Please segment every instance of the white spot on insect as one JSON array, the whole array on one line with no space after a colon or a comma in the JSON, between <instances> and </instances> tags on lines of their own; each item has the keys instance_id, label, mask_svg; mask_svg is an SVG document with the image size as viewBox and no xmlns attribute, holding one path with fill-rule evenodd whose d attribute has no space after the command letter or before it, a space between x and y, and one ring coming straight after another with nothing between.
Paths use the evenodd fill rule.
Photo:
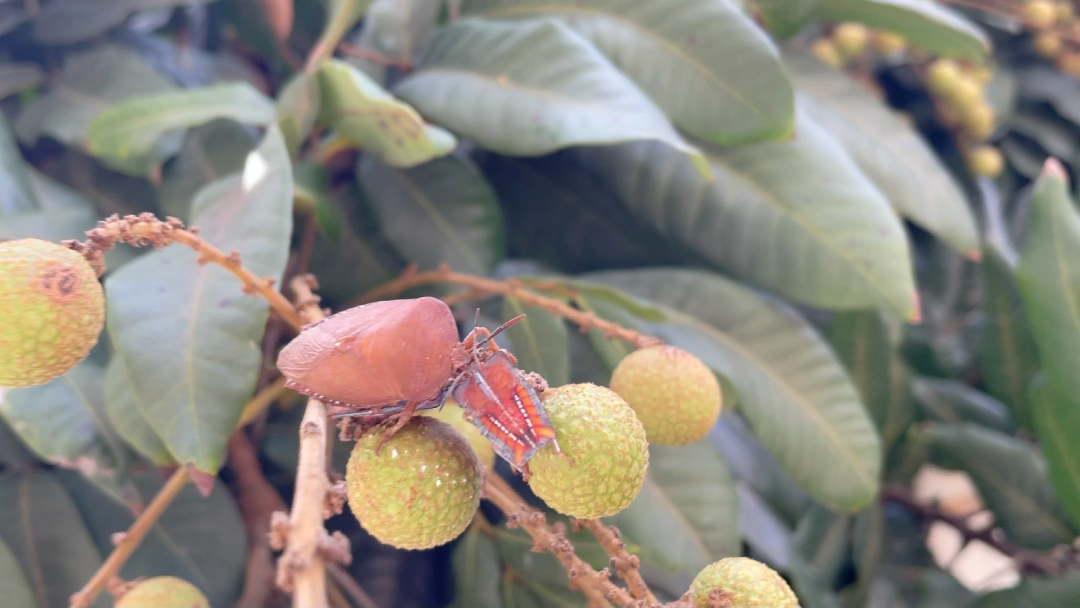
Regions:
<instances>
[{"instance_id":1,"label":"white spot on insect","mask_svg":"<svg viewBox=\"0 0 1080 608\"><path fill-rule=\"evenodd\" d=\"M268 162L258 151L254 151L247 156L242 176L242 188L244 192L249 192L268 174L269 168Z\"/></svg>"}]
</instances>

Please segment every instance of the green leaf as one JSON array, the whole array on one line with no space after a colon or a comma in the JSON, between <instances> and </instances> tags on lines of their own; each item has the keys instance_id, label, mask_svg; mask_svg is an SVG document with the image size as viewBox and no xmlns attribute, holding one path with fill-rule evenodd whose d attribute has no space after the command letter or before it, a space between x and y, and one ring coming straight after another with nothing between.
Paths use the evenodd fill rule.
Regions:
<instances>
[{"instance_id":1,"label":"green leaf","mask_svg":"<svg viewBox=\"0 0 1080 608\"><path fill-rule=\"evenodd\" d=\"M5 542L0 538L0 597L3 597L5 602L13 606L19 606L29 608L37 608L32 588L17 558Z\"/></svg>"},{"instance_id":2,"label":"green leaf","mask_svg":"<svg viewBox=\"0 0 1080 608\"><path fill-rule=\"evenodd\" d=\"M810 55L791 50L784 53L785 63L791 70L801 105L811 117L841 143L855 162L880 189L896 211L939 238L962 254L973 255L978 253L979 242L975 220L964 193L957 182L942 163L931 146L913 127L843 71L831 68Z\"/></svg>"},{"instance_id":3,"label":"green leaf","mask_svg":"<svg viewBox=\"0 0 1080 608\"><path fill-rule=\"evenodd\" d=\"M979 60L985 57L990 51L990 43L986 35L979 27L957 12L938 3L924 0L819 0L813 17L829 21L856 21L872 27L887 30L904 36L911 45L937 55Z\"/></svg>"},{"instance_id":4,"label":"green leaf","mask_svg":"<svg viewBox=\"0 0 1080 608\"><path fill-rule=\"evenodd\" d=\"M670 239L694 250L719 269L796 301L823 308L848 309L887 306L907 318L918 317L915 286L904 227L880 191L857 167L840 144L804 113L799 112L799 136L791 141L706 150L716 179L708 184L681 156L660 145L643 143L580 151L581 156L642 222L648 223Z\"/></svg>"},{"instance_id":5,"label":"green leaf","mask_svg":"<svg viewBox=\"0 0 1080 608\"><path fill-rule=\"evenodd\" d=\"M346 221L333 201L330 173L326 166L314 161L303 161L293 167L294 191L294 201L296 209L314 218L322 234L326 235L332 241L340 240L342 233L342 223Z\"/></svg>"},{"instance_id":6,"label":"green leaf","mask_svg":"<svg viewBox=\"0 0 1080 608\"><path fill-rule=\"evenodd\" d=\"M737 3L726 0L640 0L634 3L621 0L467 0L462 7L464 15L500 19L531 19L553 15L588 39L657 103L679 128L699 138L719 144L736 144L769 139L785 139L794 129L793 92L773 44Z\"/></svg>"},{"instance_id":7,"label":"green leaf","mask_svg":"<svg viewBox=\"0 0 1080 608\"><path fill-rule=\"evenodd\" d=\"M276 103L277 120L292 156L296 157L315 124L322 106L320 82L317 76L310 75L305 72L298 72L285 83L279 93Z\"/></svg>"},{"instance_id":8,"label":"green leaf","mask_svg":"<svg viewBox=\"0 0 1080 608\"><path fill-rule=\"evenodd\" d=\"M15 130L20 140L31 145L40 137L47 136L74 147L81 147L84 143L92 120L103 109L133 97L175 90L177 86L159 74L134 51L118 44L106 44L87 51L68 56L60 73L53 82L48 93L37 98L20 113L15 123Z\"/></svg>"},{"instance_id":9,"label":"green leaf","mask_svg":"<svg viewBox=\"0 0 1080 608\"><path fill-rule=\"evenodd\" d=\"M225 176L242 170L248 154L258 145L257 135L248 127L231 120L222 119L212 121L189 131L177 156L164 167L162 183L157 187L157 202L165 214L187 221L190 217L193 199L204 186Z\"/></svg>"},{"instance_id":10,"label":"green leaf","mask_svg":"<svg viewBox=\"0 0 1080 608\"><path fill-rule=\"evenodd\" d=\"M970 607L974 608L1013 608L1021 606L1025 608L1058 608L1080 604L1080 572L1067 572L1056 576L1038 577L1025 577L1017 586L988 593L979 597Z\"/></svg>"},{"instance_id":11,"label":"green leaf","mask_svg":"<svg viewBox=\"0 0 1080 608\"><path fill-rule=\"evenodd\" d=\"M984 245L981 265L984 309L986 317L980 352L984 381L990 394L1002 401L1011 411L1015 420L1024 427L1032 428L1031 410L1026 391L1039 368L1037 348L1013 273L1015 262L1010 262L1011 257L989 238Z\"/></svg>"},{"instance_id":12,"label":"green leaf","mask_svg":"<svg viewBox=\"0 0 1080 608\"><path fill-rule=\"evenodd\" d=\"M104 406L104 369L88 361L84 361L53 381L33 387L6 390L0 398L0 413L27 445L43 459L57 465L78 470L119 500L133 503L137 495L127 475L127 455L124 445L109 423Z\"/></svg>"},{"instance_id":13,"label":"green leaf","mask_svg":"<svg viewBox=\"0 0 1080 608\"><path fill-rule=\"evenodd\" d=\"M574 146L609 144L641 140L658 140L690 156L699 170L708 175L700 150L685 142L654 103L593 46L571 29L551 19L512 22L466 19L440 28L427 48L416 71L398 85L394 92L434 121L492 151L510 155L535 156Z\"/></svg>"},{"instance_id":14,"label":"green leaf","mask_svg":"<svg viewBox=\"0 0 1080 608\"><path fill-rule=\"evenodd\" d=\"M1010 434L1014 433L1016 428L1006 407L994 398L958 381L924 377L912 380L912 392L930 417L942 422L973 422L988 428Z\"/></svg>"},{"instance_id":15,"label":"green leaf","mask_svg":"<svg viewBox=\"0 0 1080 608\"><path fill-rule=\"evenodd\" d=\"M230 272L214 264L198 265L195 251L176 246L140 257L106 280L107 326L116 352L130 372L132 397L177 461L214 475L220 467L228 438L255 386L262 359L260 344L268 313L268 304L259 297L244 294L241 285ZM203 227L202 238L224 251L238 251L245 266L258 276L281 279L289 249L292 217L292 172L283 137L276 126L271 126L259 147L249 155L243 172L215 181L201 191L193 206L192 223Z\"/></svg>"},{"instance_id":16,"label":"green leaf","mask_svg":"<svg viewBox=\"0 0 1080 608\"><path fill-rule=\"evenodd\" d=\"M453 135L434 125L426 124L421 116L410 106L397 100L369 77L344 61L330 60L323 65L318 74L321 91L321 106L319 121L334 127L347 141L376 156L391 166L408 168L445 156L453 150L457 142Z\"/></svg>"},{"instance_id":17,"label":"green leaf","mask_svg":"<svg viewBox=\"0 0 1080 608\"><path fill-rule=\"evenodd\" d=\"M787 39L796 34L809 19L819 0L754 0L752 4L756 9L760 19L770 32L781 39Z\"/></svg>"},{"instance_id":18,"label":"green leaf","mask_svg":"<svg viewBox=\"0 0 1080 608\"><path fill-rule=\"evenodd\" d=\"M248 541L241 515L226 485L218 479L208 497L203 497L193 484L188 484L170 504L118 574L127 580L168 574L185 579L199 587L214 606L231 606L239 594L248 553ZM59 477L69 493L98 548L104 553L112 551L112 534L129 528L134 520L134 514L73 475L64 475ZM138 486L147 499L155 495L164 484L164 478L158 471L150 469L137 476Z\"/></svg>"},{"instance_id":19,"label":"green leaf","mask_svg":"<svg viewBox=\"0 0 1080 608\"><path fill-rule=\"evenodd\" d=\"M0 540L4 541L21 564L33 591L34 603L41 607L68 606L70 595L80 589L96 571L102 559L72 501L54 475L43 471L10 472L0 473ZM112 604L105 593L99 596L91 606L104 607Z\"/></svg>"},{"instance_id":20,"label":"green leaf","mask_svg":"<svg viewBox=\"0 0 1080 608\"><path fill-rule=\"evenodd\" d=\"M105 408L109 421L116 432L129 445L157 466L167 466L175 464L169 450L150 424L144 407L135 399L136 389L136 382L121 357L113 355L106 370L104 390Z\"/></svg>"},{"instance_id":21,"label":"green leaf","mask_svg":"<svg viewBox=\"0 0 1080 608\"><path fill-rule=\"evenodd\" d=\"M509 296L504 296L501 316L503 323L523 313L526 317L504 332L510 341L513 354L518 360L518 367L525 371L539 373L552 387L566 385L570 380L570 363L568 330L563 319L542 309L524 304L516 298Z\"/></svg>"},{"instance_id":22,"label":"green leaf","mask_svg":"<svg viewBox=\"0 0 1080 608\"><path fill-rule=\"evenodd\" d=\"M723 557L739 555L742 551L738 523L738 502L732 476L721 457L706 439L690 445L677 447L650 445L649 471L643 489L628 507L605 522L620 529L624 539L641 547L638 554L642 561L662 569L692 577L705 566Z\"/></svg>"},{"instance_id":23,"label":"green leaf","mask_svg":"<svg viewBox=\"0 0 1080 608\"><path fill-rule=\"evenodd\" d=\"M936 423L926 431L932 448L946 455L970 475L985 503L995 516L995 524L1000 526L1012 541L1022 546L1038 549L1048 549L1056 544L1070 542L1076 535L1066 522L1064 514L1048 479L1046 463L1035 448L1022 440L966 422L957 424Z\"/></svg>"},{"instance_id":24,"label":"green leaf","mask_svg":"<svg viewBox=\"0 0 1080 608\"><path fill-rule=\"evenodd\" d=\"M451 560L451 567L454 575L455 589L453 608L498 608L502 606L499 591L499 585L502 569L496 543L489 537L480 531L476 525L472 525L455 547Z\"/></svg>"},{"instance_id":25,"label":"green leaf","mask_svg":"<svg viewBox=\"0 0 1080 608\"><path fill-rule=\"evenodd\" d=\"M341 39L365 13L372 0L330 0L327 9L327 18L321 35L313 51L317 51L316 60L322 63L331 57Z\"/></svg>"},{"instance_id":26,"label":"green leaf","mask_svg":"<svg viewBox=\"0 0 1080 608\"><path fill-rule=\"evenodd\" d=\"M664 311L670 322L650 326L653 332L669 343L692 352L735 387L741 410L755 433L795 483L820 502L835 510L854 511L864 507L877 493L882 456L880 439L849 377L828 346L805 320L777 301L763 297L731 281L706 272L665 268L592 274L581 278L613 286L645 299Z\"/></svg>"},{"instance_id":27,"label":"green leaf","mask_svg":"<svg viewBox=\"0 0 1080 608\"><path fill-rule=\"evenodd\" d=\"M505 254L502 216L494 192L472 161L454 156L447 156L410 169L396 169L364 154L358 170L358 177L377 216L382 233L409 260L423 269L433 269L444 263L458 271L476 274L488 274Z\"/></svg>"},{"instance_id":28,"label":"green leaf","mask_svg":"<svg viewBox=\"0 0 1080 608\"><path fill-rule=\"evenodd\" d=\"M1080 445L1073 439L1075 430L1080 428L1080 404L1075 396L1063 394L1046 383L1044 374L1034 380L1029 392L1032 406L1033 425L1049 470L1050 480L1057 496L1074 526L1080 526Z\"/></svg>"},{"instance_id":29,"label":"green leaf","mask_svg":"<svg viewBox=\"0 0 1080 608\"><path fill-rule=\"evenodd\" d=\"M29 63L6 63L0 65L0 100L19 92L37 87L44 82L45 74L37 64Z\"/></svg>"},{"instance_id":30,"label":"green leaf","mask_svg":"<svg viewBox=\"0 0 1080 608\"><path fill-rule=\"evenodd\" d=\"M13 215L21 212L34 211L39 207L36 197L31 187L28 168L4 118L0 116L0 217Z\"/></svg>"},{"instance_id":31,"label":"green leaf","mask_svg":"<svg viewBox=\"0 0 1080 608\"><path fill-rule=\"evenodd\" d=\"M908 372L891 339L885 321L877 311L852 311L835 315L829 325L828 338L835 351L846 366L881 435L885 453L889 452L914 418L915 411L908 387Z\"/></svg>"},{"instance_id":32,"label":"green leaf","mask_svg":"<svg viewBox=\"0 0 1080 608\"><path fill-rule=\"evenodd\" d=\"M86 145L89 152L117 170L138 176L145 175L151 167L159 165L176 152L171 146L163 151L160 145L165 134L201 125L216 119L229 119L244 123L265 125L275 121L275 111L272 101L245 81L204 87L137 96L103 110L95 116L88 129Z\"/></svg>"},{"instance_id":33,"label":"green leaf","mask_svg":"<svg viewBox=\"0 0 1080 608\"><path fill-rule=\"evenodd\" d=\"M110 0L106 2L88 5L80 0L55 0L44 5L34 18L33 36L40 42L47 45L70 45L94 39L105 34L109 30L125 21L132 13L149 10L170 8L176 5L185 5L184 0Z\"/></svg>"}]
</instances>

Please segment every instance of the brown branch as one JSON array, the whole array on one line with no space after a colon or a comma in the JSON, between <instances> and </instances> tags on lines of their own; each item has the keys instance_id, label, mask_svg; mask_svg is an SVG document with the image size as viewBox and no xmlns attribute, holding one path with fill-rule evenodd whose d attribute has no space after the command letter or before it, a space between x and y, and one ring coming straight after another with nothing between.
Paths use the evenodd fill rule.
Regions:
<instances>
[{"instance_id":1,"label":"brown branch","mask_svg":"<svg viewBox=\"0 0 1080 608\"><path fill-rule=\"evenodd\" d=\"M260 278L242 265L238 252L224 253L198 236L198 229L194 227L185 230L181 221L170 216L163 222L151 213L144 213L139 215L128 215L121 217L115 214L100 222L96 228L87 231L86 242L64 241L66 245L84 255L96 268L100 274L104 272L103 254L120 242L136 246L151 245L158 249L172 242L187 245L199 254L198 262L202 264L213 262L228 270L241 281L245 294L261 294L279 315L297 330L303 326L295 309L284 296L273 288L274 278Z\"/></svg>"},{"instance_id":2,"label":"brown branch","mask_svg":"<svg viewBox=\"0 0 1080 608\"><path fill-rule=\"evenodd\" d=\"M380 65L389 65L407 71L412 70L414 66L410 60L388 56L375 50L361 47L343 41L339 43L337 48L345 55L355 58L367 60Z\"/></svg>"},{"instance_id":3,"label":"brown branch","mask_svg":"<svg viewBox=\"0 0 1080 608\"><path fill-rule=\"evenodd\" d=\"M659 605L658 601L646 584L639 571L640 561L638 557L627 552L618 532L617 528L605 526L599 519L579 521L587 529L596 537L610 557L611 566L622 580L626 581L630 593L634 598L645 601L648 606Z\"/></svg>"},{"instance_id":4,"label":"brown branch","mask_svg":"<svg viewBox=\"0 0 1080 608\"><path fill-rule=\"evenodd\" d=\"M256 450L242 428L238 428L230 438L228 449L228 462L235 476L238 489L237 503L243 518L248 537L248 559L242 593L235 607L264 606L273 588L274 576L273 558L268 539L271 515L275 511L286 509L285 504L277 492L267 481L262 473Z\"/></svg>"},{"instance_id":5,"label":"brown branch","mask_svg":"<svg viewBox=\"0 0 1080 608\"><path fill-rule=\"evenodd\" d=\"M1052 555L1033 551L1016 545L1005 538L1001 530L992 524L978 529L971 527L967 518L948 513L936 505L922 503L905 486L891 485L883 488L880 494L880 502L895 502L904 506L922 518L945 523L960 533L964 545L972 541L981 541L1001 553L1014 559L1022 570L1041 574L1056 574L1062 569L1059 560Z\"/></svg>"},{"instance_id":6,"label":"brown branch","mask_svg":"<svg viewBox=\"0 0 1080 608\"><path fill-rule=\"evenodd\" d=\"M277 583L280 588L293 593L293 605L298 608L315 608L328 606L324 549L328 535L323 524L330 484L327 474L326 456L327 430L327 413L324 403L315 399L309 399L300 426L299 460L293 502L284 540L279 538L283 530L275 530L274 537L285 542L284 551L278 563ZM316 283L310 275L294 277L290 284L301 316L307 322L316 322L325 316L318 305L319 298L311 292Z\"/></svg>"},{"instance_id":7,"label":"brown branch","mask_svg":"<svg viewBox=\"0 0 1080 608\"><path fill-rule=\"evenodd\" d=\"M140 545L146 535L153 527L160 516L188 481L190 477L187 467L179 467L173 474L147 507L123 535L110 555L84 587L70 597L70 608L84 608L91 605L98 594L116 575L130 556Z\"/></svg>"},{"instance_id":8,"label":"brown branch","mask_svg":"<svg viewBox=\"0 0 1080 608\"><path fill-rule=\"evenodd\" d=\"M547 297L525 288L520 280L512 279L502 281L453 271L444 265L438 270L419 272L412 266L400 276L362 295L352 305L360 304L395 296L406 290L417 286L434 283L452 283L470 288L475 293L486 293L514 297L526 304L566 318L578 325L582 330L597 329L609 337L627 342L641 348L662 344L662 340L641 334L601 318L595 314L574 308L559 300Z\"/></svg>"},{"instance_id":9,"label":"brown branch","mask_svg":"<svg viewBox=\"0 0 1080 608\"><path fill-rule=\"evenodd\" d=\"M534 551L546 550L552 553L566 570L572 585L585 594L591 605L600 606L610 606L609 601L624 608L642 605L625 590L613 584L609 579L609 572L607 568L598 572L576 555L574 548L562 530L547 526L545 514L528 506L502 478L490 471L486 471L483 492L484 497L493 503L505 513L508 527L520 527L526 530L535 541Z\"/></svg>"},{"instance_id":10,"label":"brown branch","mask_svg":"<svg viewBox=\"0 0 1080 608\"><path fill-rule=\"evenodd\" d=\"M343 568L337 564L331 563L327 565L327 571L333 581L354 606L361 608L377 608L377 605L371 597L349 573Z\"/></svg>"}]
</instances>

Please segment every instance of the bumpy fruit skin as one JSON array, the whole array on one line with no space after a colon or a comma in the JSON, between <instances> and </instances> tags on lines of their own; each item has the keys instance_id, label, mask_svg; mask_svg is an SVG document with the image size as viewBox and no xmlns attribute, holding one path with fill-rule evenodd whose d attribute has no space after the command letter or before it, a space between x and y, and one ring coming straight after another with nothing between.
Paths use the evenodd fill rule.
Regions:
<instances>
[{"instance_id":1,"label":"bumpy fruit skin","mask_svg":"<svg viewBox=\"0 0 1080 608\"><path fill-rule=\"evenodd\" d=\"M711 564L698 573L691 585L690 591L692 604L699 608L707 608L710 595L715 593L715 605L745 608L799 608L798 599L788 584L778 573L761 562L746 557L730 557Z\"/></svg>"},{"instance_id":2,"label":"bumpy fruit skin","mask_svg":"<svg viewBox=\"0 0 1080 608\"><path fill-rule=\"evenodd\" d=\"M831 40L825 38L821 38L814 41L811 46L811 52L821 61L831 66L838 68L842 67L844 62L836 46Z\"/></svg>"},{"instance_id":3,"label":"bumpy fruit skin","mask_svg":"<svg viewBox=\"0 0 1080 608\"><path fill-rule=\"evenodd\" d=\"M376 452L376 448L388 427L382 424L369 430L357 440L347 464L345 477L349 508L363 527L382 543L405 549L425 549L445 544L456 538L469 526L479 505L482 477L480 461L466 439L449 425L429 416L419 416L412 419Z\"/></svg>"},{"instance_id":4,"label":"bumpy fruit skin","mask_svg":"<svg viewBox=\"0 0 1080 608\"><path fill-rule=\"evenodd\" d=\"M573 459L573 464L557 454L550 444L537 453L528 463L530 474L528 482L534 493L553 509L565 515L580 519L592 519L614 515L627 507L638 494L644 482L649 460L648 444L644 427L628 404L612 390L591 383L565 385L543 392L543 402L557 435L556 440L563 453Z\"/></svg>"},{"instance_id":5,"label":"bumpy fruit skin","mask_svg":"<svg viewBox=\"0 0 1080 608\"><path fill-rule=\"evenodd\" d=\"M1031 0L1023 7L1023 15L1031 26L1036 27L1047 27L1051 25L1055 22L1057 15L1057 9L1053 2L1049 0Z\"/></svg>"},{"instance_id":6,"label":"bumpy fruit skin","mask_svg":"<svg viewBox=\"0 0 1080 608\"><path fill-rule=\"evenodd\" d=\"M954 61L947 59L940 59L935 61L928 67L927 74L927 81L929 89L938 95L945 97L949 97L956 84L962 77L961 73L957 65Z\"/></svg>"},{"instance_id":7,"label":"bumpy fruit skin","mask_svg":"<svg viewBox=\"0 0 1080 608\"><path fill-rule=\"evenodd\" d=\"M999 176L1004 168L1004 161L1000 151L995 147L987 145L983 145L975 148L968 153L967 162L970 171L974 174L993 178Z\"/></svg>"},{"instance_id":8,"label":"bumpy fruit skin","mask_svg":"<svg viewBox=\"0 0 1080 608\"><path fill-rule=\"evenodd\" d=\"M196 586L182 579L171 576L159 576L140 582L124 594L115 604L116 608L210 608L208 600Z\"/></svg>"},{"instance_id":9,"label":"bumpy fruit skin","mask_svg":"<svg viewBox=\"0 0 1080 608\"><path fill-rule=\"evenodd\" d=\"M717 421L722 409L721 387L711 370L693 354L668 344L636 350L622 359L613 372L609 386L632 407L645 428L649 443L672 446L686 445L702 439Z\"/></svg>"},{"instance_id":10,"label":"bumpy fruit skin","mask_svg":"<svg viewBox=\"0 0 1080 608\"><path fill-rule=\"evenodd\" d=\"M850 59L858 56L862 54L866 47L870 36L869 30L862 24L849 22L837 25L833 32L832 38L840 55L846 59Z\"/></svg>"},{"instance_id":11,"label":"bumpy fruit skin","mask_svg":"<svg viewBox=\"0 0 1080 608\"><path fill-rule=\"evenodd\" d=\"M995 124L995 118L992 108L984 101L968 109L962 117L962 121L964 128L968 135L977 140L981 140L986 138L993 132Z\"/></svg>"},{"instance_id":12,"label":"bumpy fruit skin","mask_svg":"<svg viewBox=\"0 0 1080 608\"><path fill-rule=\"evenodd\" d=\"M104 323L104 294L95 272L86 259L71 249L55 243L36 239L22 239L0 243L0 386L23 387L45 383L63 374L85 358L98 339Z\"/></svg>"},{"instance_id":13,"label":"bumpy fruit skin","mask_svg":"<svg viewBox=\"0 0 1080 608\"><path fill-rule=\"evenodd\" d=\"M441 409L424 410L422 414L438 419L448 424L460 433L469 443L483 465L489 469L493 469L495 465L495 453L491 443L480 431L477 426L467 421L464 416L464 410L452 399L448 398Z\"/></svg>"}]
</instances>

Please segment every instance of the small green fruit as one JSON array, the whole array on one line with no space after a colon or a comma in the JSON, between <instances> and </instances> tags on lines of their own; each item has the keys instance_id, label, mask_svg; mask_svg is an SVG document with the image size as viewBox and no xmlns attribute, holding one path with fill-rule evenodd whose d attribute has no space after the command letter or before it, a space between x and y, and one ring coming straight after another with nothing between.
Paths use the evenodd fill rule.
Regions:
<instances>
[{"instance_id":1,"label":"small green fruit","mask_svg":"<svg viewBox=\"0 0 1080 608\"><path fill-rule=\"evenodd\" d=\"M1053 59L1061 50L1063 46L1061 38L1056 33L1049 31L1039 31L1034 38L1033 45L1036 52L1042 57L1048 59Z\"/></svg>"},{"instance_id":2,"label":"small green fruit","mask_svg":"<svg viewBox=\"0 0 1080 608\"><path fill-rule=\"evenodd\" d=\"M871 42L876 51L884 55L891 55L903 51L907 45L905 38L898 34L887 31L877 31L873 37Z\"/></svg>"},{"instance_id":3,"label":"small green fruit","mask_svg":"<svg viewBox=\"0 0 1080 608\"><path fill-rule=\"evenodd\" d=\"M953 85L947 96L947 98L951 105L962 115L968 112L979 104L984 102L982 88L973 78L962 75Z\"/></svg>"},{"instance_id":4,"label":"small green fruit","mask_svg":"<svg viewBox=\"0 0 1080 608\"><path fill-rule=\"evenodd\" d=\"M979 140L985 139L993 133L995 125L995 119L993 110L984 100L966 111L962 117L962 123L965 131L972 139Z\"/></svg>"},{"instance_id":5,"label":"small green fruit","mask_svg":"<svg viewBox=\"0 0 1080 608\"><path fill-rule=\"evenodd\" d=\"M425 549L445 544L456 538L469 526L479 505L482 481L482 471L479 459L465 438L448 424L429 416L419 416L413 418L380 448L376 450L388 427L387 423L368 430L358 439L347 463L345 479L350 509L365 530L383 543L404 549Z\"/></svg>"},{"instance_id":6,"label":"small green fruit","mask_svg":"<svg viewBox=\"0 0 1080 608\"><path fill-rule=\"evenodd\" d=\"M825 38L821 38L814 41L811 46L811 52L821 61L833 67L840 68L844 62L836 46L831 40Z\"/></svg>"},{"instance_id":7,"label":"small green fruit","mask_svg":"<svg viewBox=\"0 0 1080 608\"><path fill-rule=\"evenodd\" d=\"M988 145L981 145L971 150L968 155L967 162L969 169L973 174L993 178L998 177L1002 172L1004 168L1004 160L1000 151L995 147Z\"/></svg>"},{"instance_id":8,"label":"small green fruit","mask_svg":"<svg viewBox=\"0 0 1080 608\"><path fill-rule=\"evenodd\" d=\"M663 345L636 350L622 359L613 371L610 387L632 407L645 428L649 443L673 446L690 444L702 439L716 423L722 408L721 387L711 370L699 359L689 352L669 345Z\"/></svg>"},{"instance_id":9,"label":"small green fruit","mask_svg":"<svg viewBox=\"0 0 1080 608\"><path fill-rule=\"evenodd\" d=\"M1023 15L1030 26L1038 28L1044 28L1053 25L1057 17L1057 7L1049 0L1031 0L1023 7Z\"/></svg>"},{"instance_id":10,"label":"small green fruit","mask_svg":"<svg viewBox=\"0 0 1080 608\"><path fill-rule=\"evenodd\" d=\"M866 48L870 35L868 28L861 24L852 22L838 24L833 32L832 37L837 49L842 57L846 59L852 59L862 54Z\"/></svg>"},{"instance_id":11,"label":"small green fruit","mask_svg":"<svg viewBox=\"0 0 1080 608\"><path fill-rule=\"evenodd\" d=\"M745 557L732 557L722 559L704 568L693 580L690 590L692 605L698 608L718 607L765 608L799 608L798 599L786 581L775 571L761 562Z\"/></svg>"},{"instance_id":12,"label":"small green fruit","mask_svg":"<svg viewBox=\"0 0 1080 608\"><path fill-rule=\"evenodd\" d=\"M939 59L932 63L927 70L927 83L930 90L936 94L943 97L949 97L953 89L962 76L959 68L954 61L947 59Z\"/></svg>"},{"instance_id":13,"label":"small green fruit","mask_svg":"<svg viewBox=\"0 0 1080 608\"><path fill-rule=\"evenodd\" d=\"M644 482L649 459L648 446L644 427L628 404L612 390L590 383L567 385L544 391L543 402L557 435L556 440L564 456L560 456L550 444L537 453L528 463L530 475L528 482L534 493L553 509L565 515L580 519L592 519L614 515L628 506L638 494Z\"/></svg>"},{"instance_id":14,"label":"small green fruit","mask_svg":"<svg viewBox=\"0 0 1080 608\"><path fill-rule=\"evenodd\" d=\"M83 256L59 244L37 239L22 239L0 243L0 332L0 386L23 387L45 383L63 374L84 359L97 341L104 323L104 294L95 271Z\"/></svg>"},{"instance_id":15,"label":"small green fruit","mask_svg":"<svg viewBox=\"0 0 1080 608\"><path fill-rule=\"evenodd\" d=\"M460 433L469 443L483 465L489 469L493 469L495 465L495 453L491 443L480 431L478 427L465 419L463 409L449 397L442 408L422 411L422 414L438 419L448 424Z\"/></svg>"},{"instance_id":16,"label":"small green fruit","mask_svg":"<svg viewBox=\"0 0 1080 608\"><path fill-rule=\"evenodd\" d=\"M172 576L159 576L142 581L123 594L115 604L116 608L209 608L210 604L208 600L196 586L182 579Z\"/></svg>"}]
</instances>

